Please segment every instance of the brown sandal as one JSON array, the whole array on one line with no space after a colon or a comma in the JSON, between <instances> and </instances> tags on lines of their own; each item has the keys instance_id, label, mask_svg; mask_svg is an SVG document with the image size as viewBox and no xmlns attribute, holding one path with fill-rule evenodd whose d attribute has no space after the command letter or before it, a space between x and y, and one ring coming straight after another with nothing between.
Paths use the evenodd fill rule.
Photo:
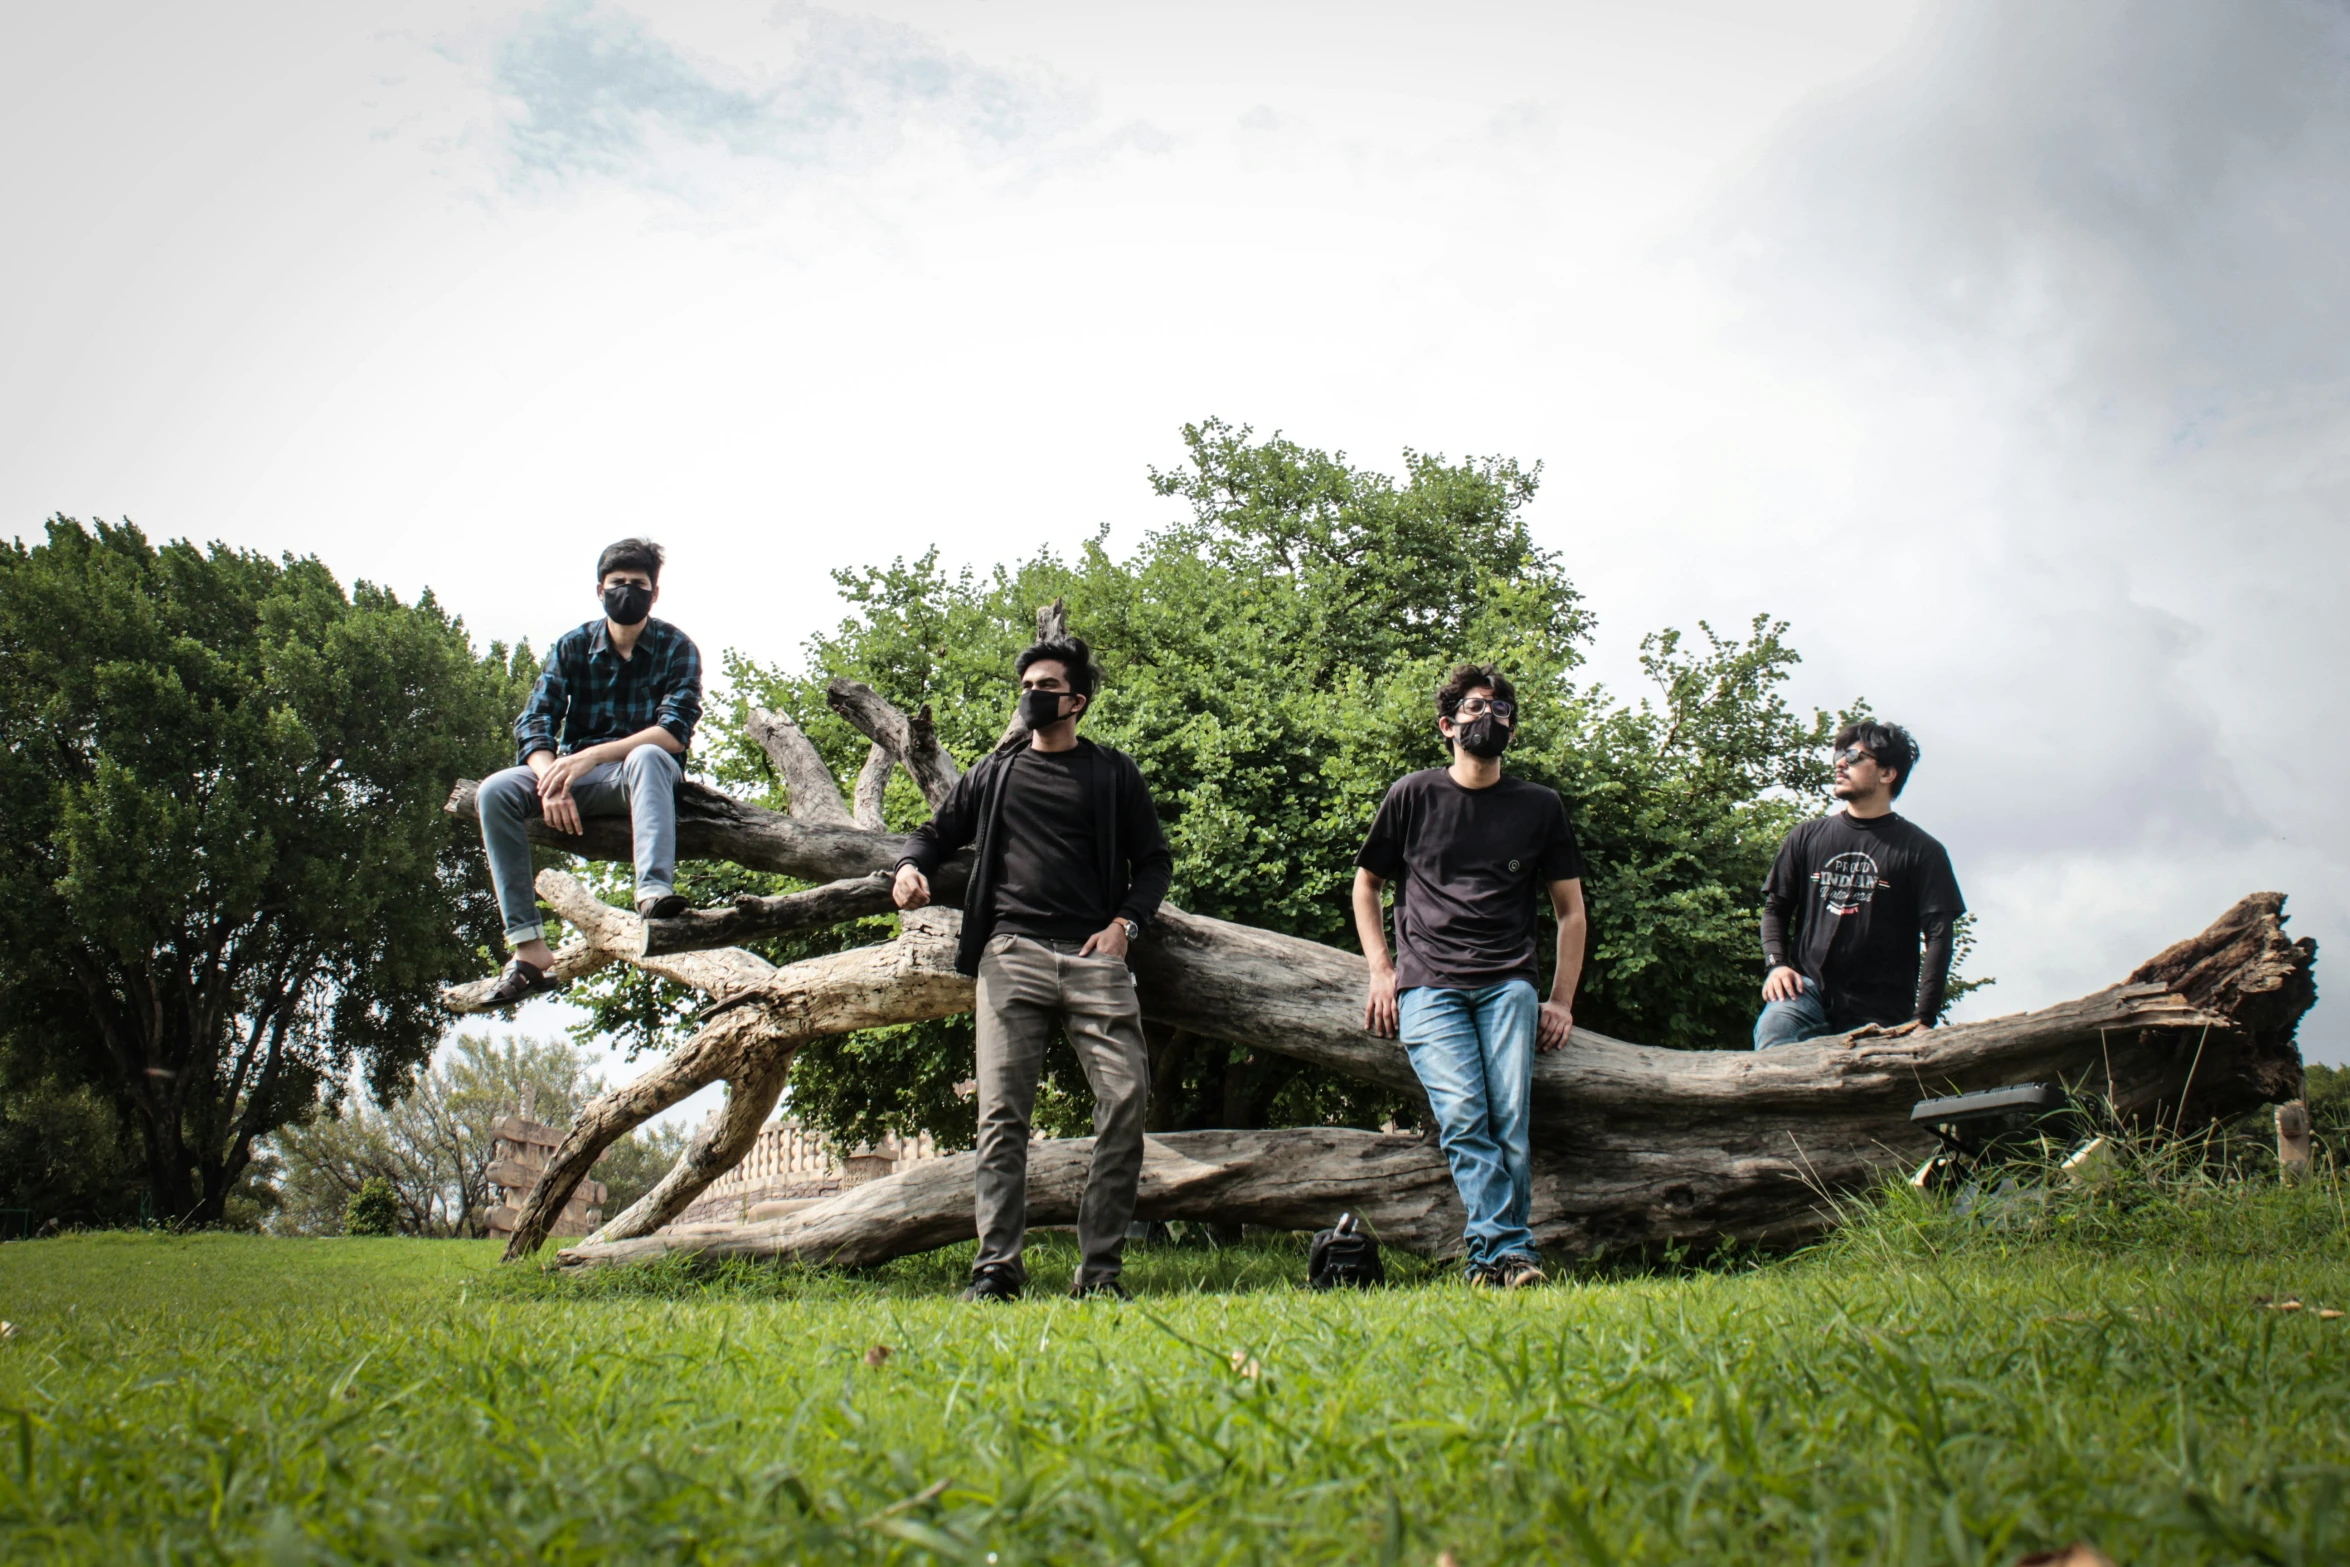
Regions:
<instances>
[{"instance_id":1,"label":"brown sandal","mask_svg":"<svg viewBox=\"0 0 2350 1567\"><path fill-rule=\"evenodd\" d=\"M541 970L518 957L510 960L484 1001L488 1007L501 1007L511 1005L535 995L551 993L564 989L564 983L548 971Z\"/></svg>"}]
</instances>

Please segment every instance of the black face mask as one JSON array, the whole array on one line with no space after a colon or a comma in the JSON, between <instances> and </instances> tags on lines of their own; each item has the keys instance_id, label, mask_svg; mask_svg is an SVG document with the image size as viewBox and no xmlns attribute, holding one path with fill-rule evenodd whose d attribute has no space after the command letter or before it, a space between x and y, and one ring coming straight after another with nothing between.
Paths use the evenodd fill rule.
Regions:
<instances>
[{"instance_id":1,"label":"black face mask","mask_svg":"<svg viewBox=\"0 0 2350 1567\"><path fill-rule=\"evenodd\" d=\"M1033 731L1048 727L1061 720L1060 702L1068 693L1037 690L1023 690L1019 702L1019 715L1023 723Z\"/></svg>"},{"instance_id":2,"label":"black face mask","mask_svg":"<svg viewBox=\"0 0 2350 1567\"><path fill-rule=\"evenodd\" d=\"M1511 742L1512 730L1498 722L1492 714L1488 713L1465 725L1456 724L1456 736L1464 750L1477 758L1488 759L1500 757Z\"/></svg>"},{"instance_id":3,"label":"black face mask","mask_svg":"<svg viewBox=\"0 0 2350 1567\"><path fill-rule=\"evenodd\" d=\"M607 616L614 624L626 627L640 624L648 617L652 602L652 589L632 583L615 583L603 589L602 600Z\"/></svg>"}]
</instances>

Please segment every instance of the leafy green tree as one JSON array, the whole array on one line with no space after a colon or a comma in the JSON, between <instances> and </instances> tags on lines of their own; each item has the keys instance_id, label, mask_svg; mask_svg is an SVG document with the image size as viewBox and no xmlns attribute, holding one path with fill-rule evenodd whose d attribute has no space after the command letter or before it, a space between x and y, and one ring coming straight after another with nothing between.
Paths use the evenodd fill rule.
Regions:
<instances>
[{"instance_id":1,"label":"leafy green tree","mask_svg":"<svg viewBox=\"0 0 2350 1567\"><path fill-rule=\"evenodd\" d=\"M61 1087L54 1079L25 1078L0 1086L0 1208L24 1208L35 1231L54 1221L62 1225L109 1226L134 1222L143 1186L136 1144L126 1139L115 1108L104 1095L87 1086Z\"/></svg>"},{"instance_id":2,"label":"leafy green tree","mask_svg":"<svg viewBox=\"0 0 2350 1567\"><path fill-rule=\"evenodd\" d=\"M1523 518L1540 474L1501 457L1460 462L1411 452L1394 478L1288 441L1211 421L1184 429L1188 462L1151 480L1186 512L1116 558L1104 533L987 573L943 571L935 555L836 575L849 612L794 671L727 657L734 708L714 715L710 756L720 782L782 800L742 721L750 701L793 712L843 778L854 774L867 742L826 710L822 687L836 675L862 679L907 709L930 705L947 746L968 762L994 743L1010 713L1010 661L1032 636L1036 606L1063 597L1071 627L1094 643L1107 679L1083 732L1133 754L1153 787L1176 860L1173 901L1193 910L1351 949L1352 861L1380 797L1398 775L1447 761L1431 702L1444 669L1460 659L1500 663L1517 685L1522 711L1509 766L1563 792L1585 848L1594 934L1576 1015L1588 1027L1680 1048L1743 1043L1759 1001L1759 887L1784 832L1824 805L1826 740L1841 715L1793 710L1782 691L1798 659L1782 623L1760 615L1738 636L1660 631L1642 643L1649 691L1633 701L1578 679L1594 621L1558 556L1537 546ZM888 1125L968 1142L972 1110L952 1089L972 1071L969 1026L961 1020L831 1040L802 1050L790 1090L799 1114L849 1141ZM1161 1126L1376 1122L1405 1108L1390 1096L1287 1060L1152 1030L1154 1121ZM684 1001L635 976L614 976L600 1005L647 1043L667 1036ZM1073 1056L1050 1055L1037 1119L1051 1130L1078 1129L1091 1107ZM928 813L909 780L897 778L885 804L893 826L912 826ZM771 953L780 961L840 942L829 933Z\"/></svg>"},{"instance_id":3,"label":"leafy green tree","mask_svg":"<svg viewBox=\"0 0 2350 1567\"><path fill-rule=\"evenodd\" d=\"M272 1151L283 1161L278 1228L288 1233L331 1233L355 1192L373 1180L393 1191L403 1231L429 1236L478 1236L486 1233L486 1215L493 1203L488 1178L496 1121L528 1104L535 1120L564 1125L603 1087L583 1049L570 1040L459 1035L405 1093L388 1104L376 1104L363 1093L347 1093L310 1121L285 1128L271 1140ZM686 1140L682 1129L642 1128L609 1149L592 1173L608 1187L606 1211L615 1213L646 1191L674 1163Z\"/></svg>"},{"instance_id":4,"label":"leafy green tree","mask_svg":"<svg viewBox=\"0 0 2350 1567\"><path fill-rule=\"evenodd\" d=\"M463 629L427 595L413 604L361 582L347 595L320 562L176 542L156 548L132 525L87 527L58 517L40 544L0 544L0 972L0 1052L25 1073L103 1092L135 1133L158 1220L219 1223L261 1136L300 1117L356 1065L379 1095L401 1087L439 1035L438 984L477 969L499 928L476 846L440 810L451 779L503 763L506 728L533 668L526 649L476 656Z\"/></svg>"},{"instance_id":5,"label":"leafy green tree","mask_svg":"<svg viewBox=\"0 0 2350 1567\"><path fill-rule=\"evenodd\" d=\"M398 1234L400 1229L400 1211L396 1196L389 1182L380 1177L370 1177L351 1195L343 1215L343 1233L352 1236L378 1237Z\"/></svg>"}]
</instances>

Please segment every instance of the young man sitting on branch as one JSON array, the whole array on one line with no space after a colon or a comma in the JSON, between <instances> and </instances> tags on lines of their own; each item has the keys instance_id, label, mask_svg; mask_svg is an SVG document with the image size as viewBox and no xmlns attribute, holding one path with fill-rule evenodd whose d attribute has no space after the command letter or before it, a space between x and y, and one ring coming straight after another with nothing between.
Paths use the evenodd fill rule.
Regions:
<instances>
[{"instance_id":1,"label":"young man sitting on branch","mask_svg":"<svg viewBox=\"0 0 2350 1567\"><path fill-rule=\"evenodd\" d=\"M679 628L650 616L664 556L658 544L634 537L607 547L597 562L596 588L605 613L558 638L515 729L519 764L482 781L477 796L480 827L512 957L489 1000L503 1006L558 987L536 900L527 823L536 816L566 834L579 834L585 817L628 816L633 828L637 912L648 918L670 918L687 906L674 890L678 780L702 705L700 657L695 645Z\"/></svg>"},{"instance_id":2,"label":"young man sitting on branch","mask_svg":"<svg viewBox=\"0 0 2350 1567\"><path fill-rule=\"evenodd\" d=\"M1762 941L1767 970L1753 1043L1762 1049L1877 1024L1902 1035L1935 1024L1942 1009L1953 952L1953 925L1965 908L1945 848L1892 809L1921 755L1914 739L1899 725L1865 721L1843 727L1833 742L1833 793L1846 809L1798 826L1785 840L1763 889Z\"/></svg>"},{"instance_id":3,"label":"young man sitting on branch","mask_svg":"<svg viewBox=\"0 0 2350 1567\"><path fill-rule=\"evenodd\" d=\"M978 1122L974 1207L980 1242L966 1301L1010 1301L1023 1291L1026 1174L1032 1112L1046 1040L1061 1025L1080 1060L1095 1098L1095 1143L1077 1219L1082 1258L1072 1295L1129 1298L1119 1279L1142 1164L1148 1065L1128 951L1155 914L1171 882L1172 860L1146 784L1131 758L1076 736L1099 679L1085 640L1042 640L1018 656L1019 714L1029 730L1028 745L989 755L963 775L897 866L893 896L901 910L929 902L931 875L962 846L977 844L955 966L976 979Z\"/></svg>"},{"instance_id":4,"label":"young man sitting on branch","mask_svg":"<svg viewBox=\"0 0 2350 1567\"><path fill-rule=\"evenodd\" d=\"M1379 1037L1401 1036L1429 1100L1442 1148L1466 1211L1467 1277L1472 1284L1513 1289L1543 1282L1531 1231L1531 1089L1534 1052L1567 1045L1587 932L1580 850L1556 791L1502 774L1501 757L1514 733L1515 689L1493 666L1455 667L1437 693L1438 731L1453 749L1452 766L1412 773L1390 786L1359 855L1352 910L1371 973L1364 1027ZM1556 967L1550 998L1537 1004L1536 896L1546 889L1557 920ZM1389 956L1380 894L1395 881L1395 958Z\"/></svg>"}]
</instances>

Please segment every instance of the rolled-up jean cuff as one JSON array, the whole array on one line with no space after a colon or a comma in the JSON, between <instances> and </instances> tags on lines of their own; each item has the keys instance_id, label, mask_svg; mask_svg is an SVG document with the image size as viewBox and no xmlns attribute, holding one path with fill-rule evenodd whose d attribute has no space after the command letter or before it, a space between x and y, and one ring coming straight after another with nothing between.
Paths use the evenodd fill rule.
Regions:
<instances>
[{"instance_id":1,"label":"rolled-up jean cuff","mask_svg":"<svg viewBox=\"0 0 2350 1567\"><path fill-rule=\"evenodd\" d=\"M544 934L544 923L534 923L526 926L510 928L505 933L505 938L509 946L517 946L525 942L543 940Z\"/></svg>"},{"instance_id":2,"label":"rolled-up jean cuff","mask_svg":"<svg viewBox=\"0 0 2350 1567\"><path fill-rule=\"evenodd\" d=\"M673 885L650 881L639 881L635 886L635 897L640 902L648 898L671 896L676 891Z\"/></svg>"}]
</instances>

